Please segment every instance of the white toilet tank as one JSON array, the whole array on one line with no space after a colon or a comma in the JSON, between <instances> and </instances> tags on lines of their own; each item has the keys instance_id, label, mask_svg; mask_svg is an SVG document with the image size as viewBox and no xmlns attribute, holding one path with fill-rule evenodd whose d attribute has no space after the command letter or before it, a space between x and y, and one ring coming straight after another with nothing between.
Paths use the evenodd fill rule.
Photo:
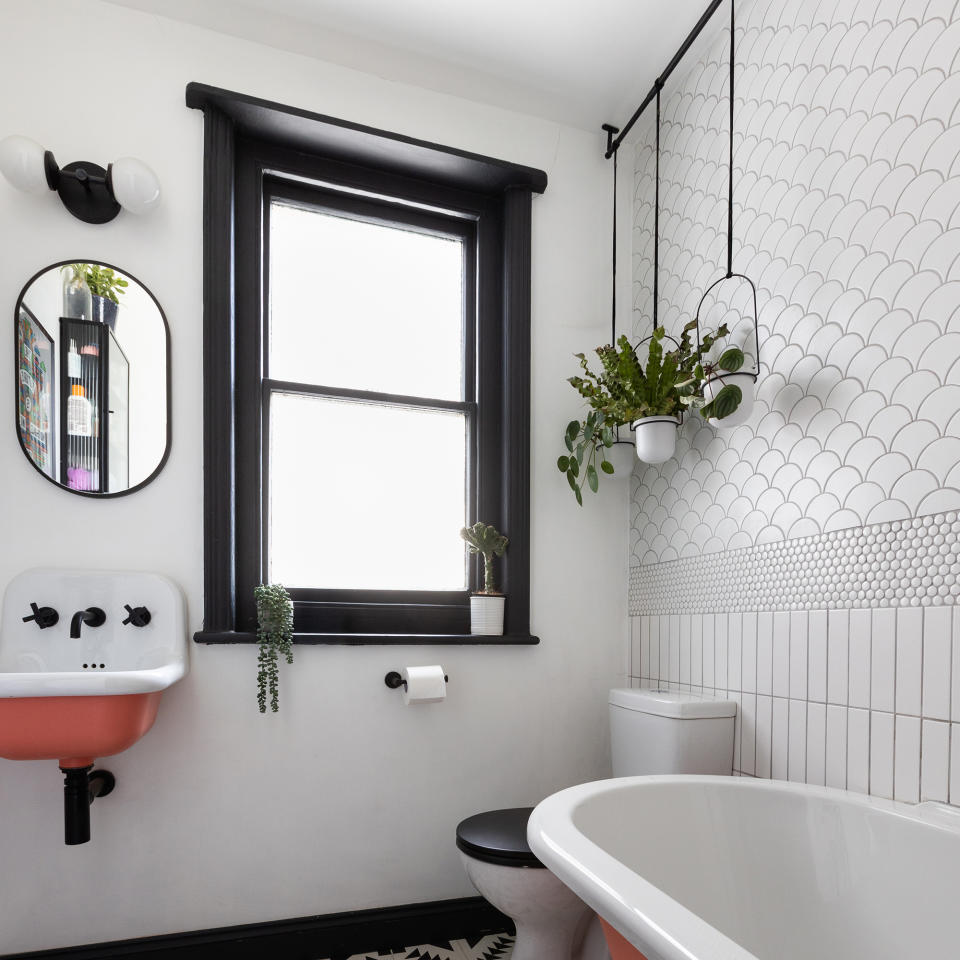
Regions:
<instances>
[{"instance_id":1,"label":"white toilet tank","mask_svg":"<svg viewBox=\"0 0 960 960\"><path fill-rule=\"evenodd\" d=\"M683 692L620 688L610 690L609 702L613 771L615 777L661 774L731 775L733 766L733 742L736 708L734 701Z\"/></svg>"}]
</instances>

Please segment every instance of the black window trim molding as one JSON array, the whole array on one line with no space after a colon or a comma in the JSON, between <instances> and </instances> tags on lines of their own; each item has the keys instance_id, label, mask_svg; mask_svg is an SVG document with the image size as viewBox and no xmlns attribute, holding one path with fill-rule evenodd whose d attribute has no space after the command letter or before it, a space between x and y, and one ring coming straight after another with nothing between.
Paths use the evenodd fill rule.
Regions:
<instances>
[{"instance_id":1,"label":"black window trim molding","mask_svg":"<svg viewBox=\"0 0 960 960\"><path fill-rule=\"evenodd\" d=\"M504 636L477 636L447 629L426 633L414 622L398 621L398 632L296 632L296 643L333 644L537 644L529 629L530 558L529 517L531 195L545 190L547 179L542 171L421 141L192 82L186 88L186 105L204 113L203 285L204 373L204 624L194 640L206 643L254 642L256 638L249 615L253 599L238 604L238 590L249 593L237 572L237 551L260 547L249 542L248 523L238 524L238 497L233 482L237 462L243 463L245 437L236 435L237 378L236 304L247 296L259 304L259 279L237 270L238 238L246 236L243 210L236 202L245 151L259 155L264 174L277 154L284 158L284 173L295 176L299 162L304 180L325 181L368 192L371 173L387 186L384 192L441 211L483 211L496 230L487 229L477 238L481 256L497 256L496 289L488 289L500 311L503 374L497 389L500 464L498 506L478 505L479 514L511 535L511 546L502 564L502 581L508 597ZM247 402L261 403L259 391L246 391Z\"/></svg>"}]
</instances>

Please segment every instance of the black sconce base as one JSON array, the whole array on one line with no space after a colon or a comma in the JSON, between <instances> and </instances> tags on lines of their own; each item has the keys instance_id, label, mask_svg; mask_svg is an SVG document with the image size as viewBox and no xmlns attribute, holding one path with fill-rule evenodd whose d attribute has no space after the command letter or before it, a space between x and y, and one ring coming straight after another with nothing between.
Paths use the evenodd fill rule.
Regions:
<instances>
[{"instance_id":1,"label":"black sconce base","mask_svg":"<svg viewBox=\"0 0 960 960\"><path fill-rule=\"evenodd\" d=\"M108 181L108 171L99 165L84 161L78 161L67 165L60 170L55 189L64 205L72 215L87 223L98 224L109 222L119 214L121 206L113 197Z\"/></svg>"}]
</instances>

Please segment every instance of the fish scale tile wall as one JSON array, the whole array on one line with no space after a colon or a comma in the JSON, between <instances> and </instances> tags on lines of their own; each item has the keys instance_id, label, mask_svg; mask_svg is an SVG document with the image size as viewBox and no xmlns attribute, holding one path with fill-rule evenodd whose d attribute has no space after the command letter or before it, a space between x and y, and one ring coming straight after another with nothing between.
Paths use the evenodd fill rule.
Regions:
<instances>
[{"instance_id":1,"label":"fish scale tile wall","mask_svg":"<svg viewBox=\"0 0 960 960\"><path fill-rule=\"evenodd\" d=\"M960 62L960 16L953 3L919 0L814 3L809 0L741 0L739 7L735 145L735 268L757 283L761 349L756 408L751 421L738 429L714 430L696 416L687 418L673 460L637 470L632 493L633 562L640 565L960 508ZM700 296L723 273L726 238L727 41L720 35L708 55L665 95L662 112L660 314L669 333L695 317ZM653 172L652 130L648 130L636 154L635 265L635 334L649 334L652 290ZM751 349L743 323L736 334ZM742 289L729 298L742 307Z\"/></svg>"},{"instance_id":2,"label":"fish scale tile wall","mask_svg":"<svg viewBox=\"0 0 960 960\"><path fill-rule=\"evenodd\" d=\"M960 3L951 0L738 0L734 151L734 268L756 282L761 348L755 410L743 427L715 430L694 414L681 427L675 457L660 466L637 465L631 485L631 682L722 692L740 703L735 764L738 773L842 786L887 797L960 802L960 641L955 607L960 591L960 58ZM718 29L708 45L665 89L662 102L659 316L670 334L696 315L702 295L725 272L729 34ZM649 335L653 284L654 160L651 116L635 153L634 256L634 335ZM701 320L710 327L726 319L754 363L747 289L731 282L703 305Z\"/></svg>"}]
</instances>

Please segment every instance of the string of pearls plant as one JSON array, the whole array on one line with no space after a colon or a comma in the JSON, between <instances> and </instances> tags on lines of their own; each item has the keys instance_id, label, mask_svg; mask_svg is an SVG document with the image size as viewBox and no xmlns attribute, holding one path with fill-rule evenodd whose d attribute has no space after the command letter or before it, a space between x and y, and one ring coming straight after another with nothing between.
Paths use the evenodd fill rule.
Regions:
<instances>
[{"instance_id":1,"label":"string of pearls plant","mask_svg":"<svg viewBox=\"0 0 960 960\"><path fill-rule=\"evenodd\" d=\"M292 642L293 636L293 604L287 590L280 584L264 584L254 588L258 624L257 637L259 646L258 661L258 706L261 713L266 713L267 696L269 691L271 711L275 713L279 710L278 669L279 656L284 655L288 664L293 664Z\"/></svg>"}]
</instances>

